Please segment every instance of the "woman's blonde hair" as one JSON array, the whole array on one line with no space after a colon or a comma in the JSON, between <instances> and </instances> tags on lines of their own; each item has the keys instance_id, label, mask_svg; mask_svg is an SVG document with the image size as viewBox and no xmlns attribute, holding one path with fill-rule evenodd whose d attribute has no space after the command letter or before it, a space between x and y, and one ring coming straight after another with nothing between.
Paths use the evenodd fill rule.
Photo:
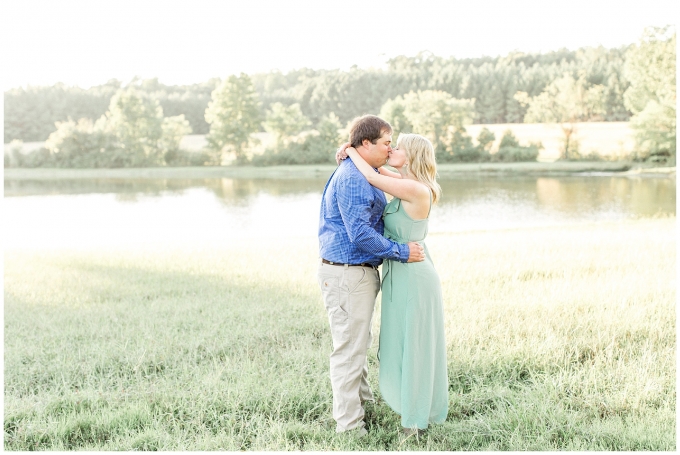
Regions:
<instances>
[{"instance_id":1,"label":"woman's blonde hair","mask_svg":"<svg viewBox=\"0 0 680 455\"><path fill-rule=\"evenodd\" d=\"M433 197L433 203L436 203L441 196L441 188L436 179L437 172L434 148L429 139L417 134L400 134L397 140L397 148L404 150L408 161L408 171L419 181L425 184L431 189Z\"/></svg>"}]
</instances>

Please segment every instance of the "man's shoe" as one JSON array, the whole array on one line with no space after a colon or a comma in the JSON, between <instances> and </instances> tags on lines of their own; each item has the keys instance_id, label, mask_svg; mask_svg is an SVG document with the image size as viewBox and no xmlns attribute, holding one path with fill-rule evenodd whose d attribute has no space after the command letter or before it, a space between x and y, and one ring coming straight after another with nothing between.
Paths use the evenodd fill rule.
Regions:
<instances>
[{"instance_id":1,"label":"man's shoe","mask_svg":"<svg viewBox=\"0 0 680 455\"><path fill-rule=\"evenodd\" d=\"M339 432L355 438L361 438L367 435L368 433L365 427L361 426L362 427L356 427L352 429L343 431Z\"/></svg>"},{"instance_id":2,"label":"man's shoe","mask_svg":"<svg viewBox=\"0 0 680 455\"><path fill-rule=\"evenodd\" d=\"M368 431L363 427L361 427L361 428L353 430L350 431L356 432L356 438L361 438L367 435L368 433Z\"/></svg>"}]
</instances>

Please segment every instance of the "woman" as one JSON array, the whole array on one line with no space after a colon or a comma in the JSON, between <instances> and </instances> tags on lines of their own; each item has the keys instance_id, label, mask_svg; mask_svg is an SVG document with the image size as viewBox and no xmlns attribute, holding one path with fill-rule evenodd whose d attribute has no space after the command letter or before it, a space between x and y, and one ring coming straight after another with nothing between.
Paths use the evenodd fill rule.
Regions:
<instances>
[{"instance_id":1,"label":"woman","mask_svg":"<svg viewBox=\"0 0 680 455\"><path fill-rule=\"evenodd\" d=\"M420 434L431 423L441 423L446 419L448 408L448 384L441 286L438 276L425 245L426 258L424 262L405 263L387 260L383 263L381 321L379 353L380 366L379 385L384 401L401 416L401 423L405 434ZM433 145L425 137L414 134L401 134L387 161L398 173L381 168L376 172L349 144L345 144L338 152L340 158L347 154L370 184L395 197L387 205L383 213L386 237L400 243L425 240L431 206L440 198L440 188L435 179L436 167Z\"/></svg>"}]
</instances>

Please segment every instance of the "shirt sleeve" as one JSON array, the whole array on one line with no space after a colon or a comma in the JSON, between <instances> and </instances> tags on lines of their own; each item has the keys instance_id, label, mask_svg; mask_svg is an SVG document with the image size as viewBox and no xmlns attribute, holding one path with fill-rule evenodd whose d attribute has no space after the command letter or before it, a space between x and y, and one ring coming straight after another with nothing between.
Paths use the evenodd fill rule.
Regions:
<instances>
[{"instance_id":1,"label":"shirt sleeve","mask_svg":"<svg viewBox=\"0 0 680 455\"><path fill-rule=\"evenodd\" d=\"M379 233L370 225L372 200L371 195L373 190L369 183L363 178L355 178L349 177L340 182L336 194L339 210L350 241L360 249L382 259L391 259L406 263L410 254L408 245L395 242L388 239Z\"/></svg>"}]
</instances>

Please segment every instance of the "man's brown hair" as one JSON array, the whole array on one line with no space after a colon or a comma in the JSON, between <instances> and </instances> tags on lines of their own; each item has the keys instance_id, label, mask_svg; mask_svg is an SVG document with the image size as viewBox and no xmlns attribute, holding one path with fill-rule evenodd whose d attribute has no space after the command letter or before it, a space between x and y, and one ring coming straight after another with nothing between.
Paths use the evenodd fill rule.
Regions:
<instances>
[{"instance_id":1,"label":"man's brown hair","mask_svg":"<svg viewBox=\"0 0 680 455\"><path fill-rule=\"evenodd\" d=\"M364 115L353 120L349 135L349 141L352 147L357 148L362 145L364 139L369 140L372 144L376 144L378 139L379 139L386 133L392 133L392 128L390 124L384 120L374 115Z\"/></svg>"}]
</instances>

